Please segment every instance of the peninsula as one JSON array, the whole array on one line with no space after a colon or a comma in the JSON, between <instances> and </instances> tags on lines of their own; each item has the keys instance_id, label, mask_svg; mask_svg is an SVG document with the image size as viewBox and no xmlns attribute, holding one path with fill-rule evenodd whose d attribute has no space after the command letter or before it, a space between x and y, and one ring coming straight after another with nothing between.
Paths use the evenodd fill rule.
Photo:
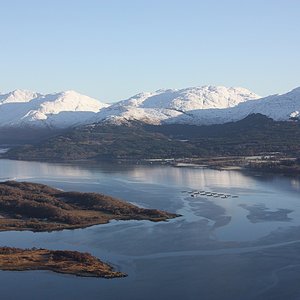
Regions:
<instances>
[{"instance_id":1,"label":"peninsula","mask_svg":"<svg viewBox=\"0 0 300 300\"><path fill-rule=\"evenodd\" d=\"M141 208L137 206L109 196L97 193L66 192L41 184L26 182L7 181L5 182L0 182L0 231L11 231L9 230L22 231L26 230L36 232L83 228L94 225L107 223L111 220L147 220L155 222L168 220L177 217L179 215L158 210Z\"/></svg>"},{"instance_id":2,"label":"peninsula","mask_svg":"<svg viewBox=\"0 0 300 300\"><path fill-rule=\"evenodd\" d=\"M25 230L37 232L69 229L82 228L94 225L108 223L111 219L120 220L147 220L155 222L162 221L177 217L178 215L154 209L145 209L112 197L106 195L95 193L66 192L41 184L26 182L7 181L5 182L0 182L0 231L25 231ZM0 270L22 271L29 270L48 270L56 272L80 276L112 278L128 276L124 273L116 271L109 265L87 253L83 253L75 251L67 251L40 249L24 249L5 247L0 247Z\"/></svg>"},{"instance_id":3,"label":"peninsula","mask_svg":"<svg viewBox=\"0 0 300 300\"><path fill-rule=\"evenodd\" d=\"M17 271L40 270L48 270L60 273L76 275L77 276L92 277L115 278L128 276L124 273L114 271L112 267L93 256L87 253L82 253L75 251L65 251L41 249L23 249L7 247L0 247L0 269L7 271Z\"/></svg>"}]
</instances>

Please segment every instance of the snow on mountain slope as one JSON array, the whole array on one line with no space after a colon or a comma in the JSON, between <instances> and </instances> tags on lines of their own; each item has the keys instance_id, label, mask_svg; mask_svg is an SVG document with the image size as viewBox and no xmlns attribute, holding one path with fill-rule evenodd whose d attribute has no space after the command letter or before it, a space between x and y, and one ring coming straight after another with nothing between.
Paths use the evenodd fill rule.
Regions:
<instances>
[{"instance_id":1,"label":"snow on mountain slope","mask_svg":"<svg viewBox=\"0 0 300 300\"><path fill-rule=\"evenodd\" d=\"M166 109L162 109L158 108L158 109L147 108L125 107L112 105L111 107L106 108L102 110L94 116L90 121L90 123L102 122L106 122L114 124L119 125L126 123L130 121L139 121L150 124L159 124L164 121L170 118L174 118L182 114L181 112L174 110Z\"/></svg>"},{"instance_id":2,"label":"snow on mountain slope","mask_svg":"<svg viewBox=\"0 0 300 300\"><path fill-rule=\"evenodd\" d=\"M19 90L6 94L0 94L0 127L15 127L32 126L56 128L61 128L104 121L116 124L123 124L127 122L136 120L151 124L174 123L179 123L203 125L220 124L232 121L238 121L253 113L260 113L276 120L285 120L300 118L300 87L282 95L275 95L263 98L243 88L232 88L208 86L175 90L161 90L151 93L142 93L125 100L113 104L109 106L87 96L71 91L45 95L27 91Z\"/></svg>"},{"instance_id":3,"label":"snow on mountain slope","mask_svg":"<svg viewBox=\"0 0 300 300\"><path fill-rule=\"evenodd\" d=\"M1 94L0 92L0 104L21 102L27 102L35 98L42 96L42 95L38 93L25 90L15 90L6 94Z\"/></svg>"},{"instance_id":4,"label":"snow on mountain slope","mask_svg":"<svg viewBox=\"0 0 300 300\"><path fill-rule=\"evenodd\" d=\"M72 91L64 92L46 95L35 94L30 92L20 93L15 93L15 99L11 97L9 102L5 102L0 105L0 126L15 126L13 127L28 126L55 127L67 127L86 123L92 116L103 108L109 106L89 97ZM30 100L30 95L37 96ZM5 101L9 98L6 96Z\"/></svg>"},{"instance_id":5,"label":"snow on mountain slope","mask_svg":"<svg viewBox=\"0 0 300 300\"><path fill-rule=\"evenodd\" d=\"M242 102L250 100L255 100L259 98L259 96L243 88L228 88L220 86L204 86L202 87L196 87L177 90L161 90L151 93L141 93L112 105L108 108L100 111L93 120L94 122L99 121L107 121L117 123L121 123L128 120L137 120L153 124L158 124L165 121L179 116L192 110L201 109L201 110L232 107Z\"/></svg>"},{"instance_id":6,"label":"snow on mountain slope","mask_svg":"<svg viewBox=\"0 0 300 300\"><path fill-rule=\"evenodd\" d=\"M241 120L251 114L255 113L259 113L271 118L276 121L286 121L293 117L298 117L300 109L300 88L297 88L287 93L280 95L274 95L259 99L255 101L249 101L241 103L234 107L225 109L194 110L190 111L186 114L173 118L168 119L166 123L179 123L203 125L220 124L228 122Z\"/></svg>"},{"instance_id":7,"label":"snow on mountain slope","mask_svg":"<svg viewBox=\"0 0 300 300\"><path fill-rule=\"evenodd\" d=\"M196 87L177 90L159 90L153 93L142 93L134 96L124 101L119 102L120 105L125 106L132 106L142 108L149 108L172 109L182 111L187 111L196 109L225 108L234 106L245 101L259 98L259 96L243 88L228 88L221 86L205 86L201 87Z\"/></svg>"}]
</instances>

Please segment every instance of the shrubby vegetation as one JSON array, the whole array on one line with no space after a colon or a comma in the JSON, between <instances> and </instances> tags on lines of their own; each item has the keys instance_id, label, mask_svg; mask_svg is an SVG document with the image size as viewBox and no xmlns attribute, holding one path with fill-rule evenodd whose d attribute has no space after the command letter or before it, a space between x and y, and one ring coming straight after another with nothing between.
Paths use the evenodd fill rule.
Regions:
<instances>
[{"instance_id":1,"label":"shrubby vegetation","mask_svg":"<svg viewBox=\"0 0 300 300\"><path fill-rule=\"evenodd\" d=\"M0 216L0 230L22 230L45 231L58 230L68 228L79 228L107 222L112 219L118 219L127 220L131 219L142 220L161 221L176 217L176 215L157 210L140 208L129 203L105 195L94 193L64 192L40 184L10 181L0 183Z\"/></svg>"},{"instance_id":2,"label":"shrubby vegetation","mask_svg":"<svg viewBox=\"0 0 300 300\"><path fill-rule=\"evenodd\" d=\"M6 154L6 157L17 159L34 160L53 160L57 161L66 160L73 160L90 159L103 160L129 158L139 159L144 158L152 158L163 157L161 158L191 156L195 150L195 147L191 145L182 145L180 141L173 140L160 133L147 132L140 124L134 124L131 126L100 125L88 126L75 129L65 134L57 136L39 144L35 145L29 145L13 149Z\"/></svg>"},{"instance_id":3,"label":"shrubby vegetation","mask_svg":"<svg viewBox=\"0 0 300 300\"><path fill-rule=\"evenodd\" d=\"M149 130L161 133L174 139L187 139L188 142L200 149L209 156L243 156L262 155L276 152L288 155L300 156L300 122L276 122L269 118L260 114L253 114L240 121L227 123L220 125L203 126L181 125L148 126Z\"/></svg>"},{"instance_id":4,"label":"shrubby vegetation","mask_svg":"<svg viewBox=\"0 0 300 300\"><path fill-rule=\"evenodd\" d=\"M83 253L75 251L38 249L36 248L28 249L24 249L9 247L0 247L0 269L13 271L16 270L20 271L25 270L48 270L60 273L78 275L76 276L98 277L111 278L128 276L125 273L114 271L114 268L88 253Z\"/></svg>"},{"instance_id":5,"label":"shrubby vegetation","mask_svg":"<svg viewBox=\"0 0 300 300\"><path fill-rule=\"evenodd\" d=\"M6 154L7 158L30 160L46 160L55 161L88 159L99 160L122 159L177 158L189 158L219 156L242 156L261 155L278 152L284 155L300 156L300 122L276 122L260 114L254 114L240 121L220 125L204 126L182 125L178 124L157 126L138 123L132 123L128 125L120 126L97 124L74 129L68 132L49 139L36 145L30 145L13 149Z\"/></svg>"}]
</instances>

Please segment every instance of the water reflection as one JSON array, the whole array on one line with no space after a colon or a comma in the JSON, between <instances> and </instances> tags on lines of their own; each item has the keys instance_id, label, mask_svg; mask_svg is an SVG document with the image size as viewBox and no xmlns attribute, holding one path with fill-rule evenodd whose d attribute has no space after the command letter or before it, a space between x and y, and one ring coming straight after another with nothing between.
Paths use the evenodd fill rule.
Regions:
<instances>
[{"instance_id":1,"label":"water reflection","mask_svg":"<svg viewBox=\"0 0 300 300\"><path fill-rule=\"evenodd\" d=\"M291 179L291 184L292 188L293 188L298 191L300 192L300 179L296 180L298 179Z\"/></svg>"},{"instance_id":2,"label":"water reflection","mask_svg":"<svg viewBox=\"0 0 300 300\"><path fill-rule=\"evenodd\" d=\"M188 223L196 223L203 220L207 221L211 235L221 240L230 240L253 239L260 237L281 225L275 222L262 222L265 224L252 224L247 217L247 213L242 207L255 205L262 206L269 210L277 211L278 209L291 211L289 221L296 226L300 221L300 209L295 209L298 205L298 198L294 195L299 193L299 180L295 178L287 178L272 176L253 176L235 171L224 171L196 168L177 168L169 166L150 166L100 163L58 164L35 162L0 160L0 177L3 181L8 178L22 180L35 181L52 185L67 190L76 190L102 192L124 199L145 207L153 207L177 212L184 215L184 221ZM226 198L226 199L210 197L191 198L188 194L181 193L181 190L200 189L239 195L239 198ZM245 236L240 230L252 232Z\"/></svg>"},{"instance_id":3,"label":"water reflection","mask_svg":"<svg viewBox=\"0 0 300 300\"><path fill-rule=\"evenodd\" d=\"M294 178L262 176L255 176L234 171L220 171L204 169L176 168L161 166L151 166L83 163L79 164L61 164L0 160L0 177L41 182L67 190L91 191L107 193L141 205L181 213L183 216L169 222L153 223L145 221L113 222L80 230L45 233L19 232L0 232L0 244L18 247L41 247L53 249L70 249L90 252L114 264L121 270L130 273L127 279L107 281L69 277L46 272L36 273L8 273L0 272L0 278L2 283L1 294L5 299L73 299L100 299L153 299L153 289L161 299L205 299L215 291L220 290L212 299L224 299L224 273L228 279L226 287L237 290L249 282L252 283L230 300L245 299L244 296L258 291L261 286L261 282L273 272L292 262L280 262L281 253L272 256L265 265L264 260L257 262L260 273L252 263L258 258L264 258L260 251L268 251L272 248L298 246L300 227L299 180ZM192 197L181 190L201 189L238 195L238 198ZM21 282L19 290L14 288L16 280ZM249 260L249 253L254 253Z\"/></svg>"},{"instance_id":4,"label":"water reflection","mask_svg":"<svg viewBox=\"0 0 300 300\"><path fill-rule=\"evenodd\" d=\"M241 187L245 187L246 186L250 188L255 185L255 181L249 177L244 176L240 173L233 171L226 171L226 172L214 170L205 169L185 168L163 167L156 167L148 168L142 167L138 167L133 170L129 172L130 177L140 180L152 183L165 183L174 185L180 187L189 187L193 189L202 189L209 188L213 186L216 188Z\"/></svg>"},{"instance_id":5,"label":"water reflection","mask_svg":"<svg viewBox=\"0 0 300 300\"><path fill-rule=\"evenodd\" d=\"M56 164L39 162L0 160L0 179L15 178L19 179L42 178L70 178L84 180L102 177L106 174L115 174L115 177L126 178L126 180L148 183L169 185L180 188L185 187L193 189L208 189L212 188L218 191L226 190L232 187L236 189L247 189L250 191L258 188L257 181L262 181L265 183L271 183L272 186L280 186L281 190L285 186L287 190L300 191L300 179L294 178L281 178L277 176L255 176L235 171L224 171L196 168L177 168L165 166L146 166L125 164L91 163L65 164Z\"/></svg>"},{"instance_id":6,"label":"water reflection","mask_svg":"<svg viewBox=\"0 0 300 300\"><path fill-rule=\"evenodd\" d=\"M22 161L0 160L0 179L12 178L22 179L38 177L66 177L75 177L80 178L89 177L92 173L87 169L74 165L54 164Z\"/></svg>"}]
</instances>

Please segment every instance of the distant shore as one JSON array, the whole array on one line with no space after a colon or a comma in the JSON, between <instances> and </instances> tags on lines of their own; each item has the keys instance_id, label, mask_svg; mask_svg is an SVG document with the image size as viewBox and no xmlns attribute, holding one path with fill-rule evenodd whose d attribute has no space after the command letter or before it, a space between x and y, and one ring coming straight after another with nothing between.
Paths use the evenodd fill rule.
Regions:
<instances>
[{"instance_id":1,"label":"distant shore","mask_svg":"<svg viewBox=\"0 0 300 300\"><path fill-rule=\"evenodd\" d=\"M191 168L207 168L217 170L225 170L229 171L232 170L239 171L260 172L274 174L291 175L295 176L300 175L300 162L299 158L282 156L271 154L266 155L248 156L219 156L198 158L166 159L147 159L136 161L132 160L135 164L156 165L168 165L182 168L186 167ZM130 160L123 160L123 162L130 162Z\"/></svg>"},{"instance_id":2,"label":"distant shore","mask_svg":"<svg viewBox=\"0 0 300 300\"><path fill-rule=\"evenodd\" d=\"M254 156L213 156L209 157L173 158L133 159L102 159L97 160L91 159L69 160L63 159L59 160L55 159L39 159L25 160L28 161L35 161L51 163L68 163L72 164L79 163L106 163L121 164L144 165L166 165L178 167L208 168L218 170L231 170L260 172L265 173L287 175L296 176L300 176L300 158L288 156L276 153L267 153ZM0 152L0 159L10 159L6 157L1 157L1 150Z\"/></svg>"}]
</instances>

